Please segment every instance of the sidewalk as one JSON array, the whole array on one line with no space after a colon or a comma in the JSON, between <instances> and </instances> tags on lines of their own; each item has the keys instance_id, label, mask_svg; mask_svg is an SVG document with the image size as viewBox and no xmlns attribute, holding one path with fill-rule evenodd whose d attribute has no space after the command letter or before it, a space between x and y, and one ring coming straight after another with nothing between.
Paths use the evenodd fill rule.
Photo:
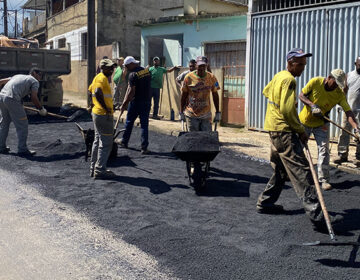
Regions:
<instances>
[{"instance_id":1,"label":"sidewalk","mask_svg":"<svg viewBox=\"0 0 360 280\"><path fill-rule=\"evenodd\" d=\"M269 162L270 150L270 143L268 134L264 132L252 131L242 128L220 127L218 125L219 138L222 146L237 152L243 153L248 156L263 159ZM357 166L351 162L355 162L355 146L350 146L349 158L350 162L340 165L333 164L332 161L337 155L337 143L330 143L330 165L346 172L360 175L360 168L356 167ZM149 129L155 131L161 132L162 133L176 136L181 130L181 124L179 121L159 120L154 120L150 118L149 123ZM85 98L76 96L74 93L64 92L64 104L70 103L83 108L87 108L87 102ZM315 140L309 140L309 148L315 165L317 161L317 150ZM114 117L117 118L119 113L117 110ZM122 118L123 122L126 116L126 114ZM151 150L151 142L149 147Z\"/></svg>"}]
</instances>

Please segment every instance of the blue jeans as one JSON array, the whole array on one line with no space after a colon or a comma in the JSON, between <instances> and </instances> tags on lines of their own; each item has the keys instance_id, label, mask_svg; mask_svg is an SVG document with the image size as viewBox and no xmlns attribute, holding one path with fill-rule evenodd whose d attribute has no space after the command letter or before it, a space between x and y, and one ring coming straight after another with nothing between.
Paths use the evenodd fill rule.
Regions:
<instances>
[{"instance_id":1,"label":"blue jeans","mask_svg":"<svg viewBox=\"0 0 360 280\"><path fill-rule=\"evenodd\" d=\"M151 96L153 100L153 117L156 117L158 114L159 108L160 92L160 88L151 88Z\"/></svg>"},{"instance_id":2,"label":"blue jeans","mask_svg":"<svg viewBox=\"0 0 360 280\"><path fill-rule=\"evenodd\" d=\"M133 125L137 117L139 116L140 120L141 130L141 148L143 149L147 149L149 143L148 142L148 130L149 118L150 106L151 106L150 102L142 103L136 103L133 101L129 103L127 116L125 126L125 131L124 133L121 141L126 145L128 144L131 134L133 127Z\"/></svg>"}]
</instances>

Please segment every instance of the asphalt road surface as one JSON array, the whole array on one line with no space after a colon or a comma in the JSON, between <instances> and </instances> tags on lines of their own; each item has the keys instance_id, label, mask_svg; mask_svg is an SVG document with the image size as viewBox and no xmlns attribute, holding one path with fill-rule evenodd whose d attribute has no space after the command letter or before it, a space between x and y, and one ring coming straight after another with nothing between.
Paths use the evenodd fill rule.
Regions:
<instances>
[{"instance_id":1,"label":"asphalt road surface","mask_svg":"<svg viewBox=\"0 0 360 280\"><path fill-rule=\"evenodd\" d=\"M150 132L150 149L152 153L148 155L140 155L140 130L135 127L128 149L119 149L117 159L108 167L119 176L111 181L92 180L89 176L89 163L84 161L84 143L74 123L60 122L38 122L30 124L28 144L38 153L32 158L20 158L13 153L0 156L0 279L211 279L359 279L360 260L357 246L327 247L305 247L301 243L319 240L328 241L329 235L314 232L291 186L285 188L278 202L288 211L281 215L266 215L256 213L255 208L257 197L264 187L271 173L270 165L266 162L247 157L224 148L212 163L207 189L202 195L196 195L186 176L185 164L170 153L176 137ZM360 236L359 177L332 169L331 174L335 189L324 194L329 212L344 214L344 224L334 228L340 241L358 241ZM17 142L15 130L11 128L8 143L14 153ZM91 122L81 122L82 127L91 127Z\"/></svg>"}]
</instances>

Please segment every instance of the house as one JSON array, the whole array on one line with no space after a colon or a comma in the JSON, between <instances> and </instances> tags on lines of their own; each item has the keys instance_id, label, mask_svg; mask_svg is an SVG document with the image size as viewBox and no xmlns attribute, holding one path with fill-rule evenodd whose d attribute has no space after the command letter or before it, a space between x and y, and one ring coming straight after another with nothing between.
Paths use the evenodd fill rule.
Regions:
<instances>
[{"instance_id":1,"label":"house","mask_svg":"<svg viewBox=\"0 0 360 280\"><path fill-rule=\"evenodd\" d=\"M81 94L86 97L87 87L87 67L87 0L29 0L25 6L41 8L46 16L46 46L50 49L67 49L71 50L71 64L72 70L71 74L62 77L64 91L68 91ZM135 22L142 18L147 18L151 16L158 16L162 14L159 8L165 8L169 5L176 5L177 0L149 0L143 1L125 0L121 1L115 0L100 1L96 0L96 10L96 56L98 61L105 55L111 58L130 55L140 58L141 32L140 27L135 26Z\"/></svg>"},{"instance_id":2,"label":"house","mask_svg":"<svg viewBox=\"0 0 360 280\"><path fill-rule=\"evenodd\" d=\"M299 47L314 54L308 59L308 63L303 74L298 80L297 93L301 90L308 80L316 76L327 76L333 68L342 68L346 72L353 70L353 63L360 54L360 42L359 38L360 22L360 1L347 1L315 0L303 1L291 0L283 1L255 0L249 2L249 15L248 22L249 30L247 44L248 57L246 65L247 69L246 106L246 121L249 128L262 130L266 109L267 102L261 93L266 84L270 81L273 75L279 71L286 68L286 52L295 47ZM333 109L331 115L332 119L338 121L339 117ZM333 125L330 130L330 135L334 136L338 133ZM299 112L303 106L300 101L298 107Z\"/></svg>"},{"instance_id":3,"label":"house","mask_svg":"<svg viewBox=\"0 0 360 280\"><path fill-rule=\"evenodd\" d=\"M154 56L160 56L167 66L182 65L186 67L189 61L201 55L208 56L211 68L225 68L224 81L223 112L223 121L229 123L240 124L244 122L245 87L245 72L247 25L247 1L235 0L184 0L181 6L175 6L164 9L161 17L147 19L137 22L141 29L141 61L144 66L151 63Z\"/></svg>"}]
</instances>

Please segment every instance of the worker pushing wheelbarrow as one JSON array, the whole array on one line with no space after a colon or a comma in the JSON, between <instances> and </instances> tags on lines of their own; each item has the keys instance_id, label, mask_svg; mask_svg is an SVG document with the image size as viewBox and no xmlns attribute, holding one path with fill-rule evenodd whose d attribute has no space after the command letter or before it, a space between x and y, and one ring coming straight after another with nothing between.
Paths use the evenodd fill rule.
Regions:
<instances>
[{"instance_id":1,"label":"worker pushing wheelbarrow","mask_svg":"<svg viewBox=\"0 0 360 280\"><path fill-rule=\"evenodd\" d=\"M180 134L173 148L172 152L183 161L186 161L186 168L190 184L195 188L196 192L200 192L206 189L206 180L209 175L210 167L210 163L220 151L220 146L218 137L218 133L216 130L216 122L215 125L215 131L196 131L190 132L185 130L183 120L182 123L183 130Z\"/></svg>"},{"instance_id":2,"label":"worker pushing wheelbarrow","mask_svg":"<svg viewBox=\"0 0 360 280\"><path fill-rule=\"evenodd\" d=\"M181 101L180 118L182 122L183 132L179 136L175 145L173 151L179 158L185 161L190 182L197 191L204 190L210 167L210 163L216 156L220 150L219 147L218 133L216 131L217 124L220 120L221 114L219 111L219 97L217 92L220 88L217 79L212 73L207 71L208 66L208 62L207 58L203 56L199 56L196 60L196 70L189 73L185 76L181 91L182 91ZM213 103L216 111L214 120L215 124L215 131L212 131L211 116L211 106L210 97L212 94ZM186 121L186 132L184 127Z\"/></svg>"}]
</instances>

